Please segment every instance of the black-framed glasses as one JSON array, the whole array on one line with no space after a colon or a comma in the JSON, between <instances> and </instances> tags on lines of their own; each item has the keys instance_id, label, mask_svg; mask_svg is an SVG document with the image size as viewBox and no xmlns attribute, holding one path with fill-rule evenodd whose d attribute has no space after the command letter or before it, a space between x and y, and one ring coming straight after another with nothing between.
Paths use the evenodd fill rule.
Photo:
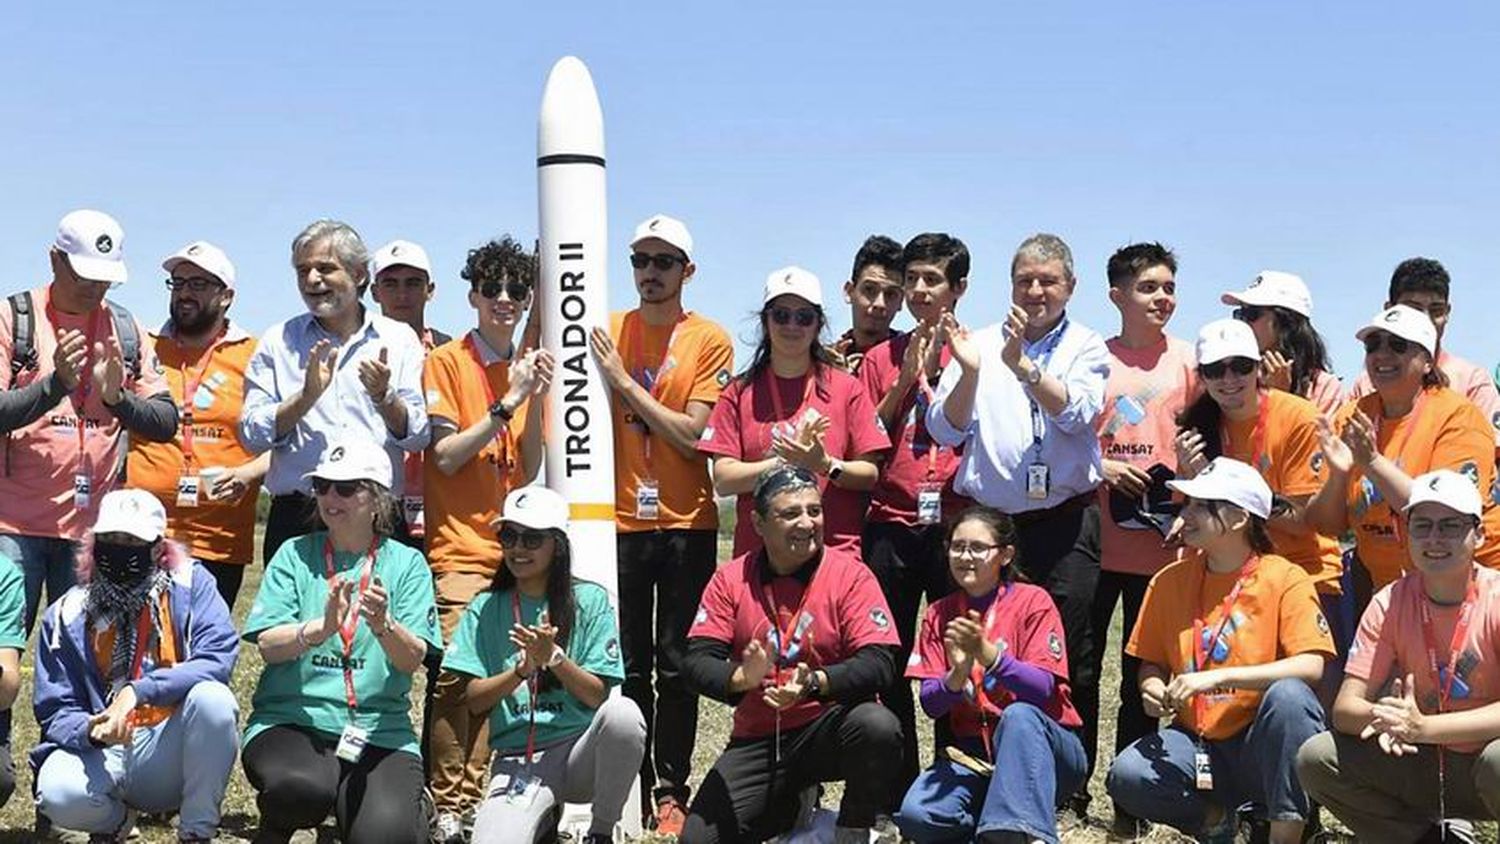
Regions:
<instances>
[{"instance_id":1,"label":"black-framed glasses","mask_svg":"<svg viewBox=\"0 0 1500 844\"><path fill-rule=\"evenodd\" d=\"M799 327L810 327L816 324L818 320L818 309L814 307L791 308L782 306L771 307L769 312L771 319L775 324L785 326L794 320Z\"/></svg>"},{"instance_id":2,"label":"black-framed glasses","mask_svg":"<svg viewBox=\"0 0 1500 844\"><path fill-rule=\"evenodd\" d=\"M660 271L668 271L677 263L686 264L686 259L681 256L665 253L654 253L635 252L630 255L630 264L636 269L644 269L650 264Z\"/></svg>"},{"instance_id":3,"label":"black-framed glasses","mask_svg":"<svg viewBox=\"0 0 1500 844\"><path fill-rule=\"evenodd\" d=\"M348 498L353 496L360 490L360 483L356 481L332 481L327 479L314 477L312 481L314 492L318 495L327 495L332 489L339 497Z\"/></svg>"},{"instance_id":4,"label":"black-framed glasses","mask_svg":"<svg viewBox=\"0 0 1500 844\"><path fill-rule=\"evenodd\" d=\"M167 278L164 283L169 289L175 292L185 289L193 293L216 292L225 288L224 284L218 280L206 277L180 278Z\"/></svg>"},{"instance_id":5,"label":"black-framed glasses","mask_svg":"<svg viewBox=\"0 0 1500 844\"><path fill-rule=\"evenodd\" d=\"M1243 305L1236 308L1232 311L1233 318L1246 323L1252 323L1258 320L1266 313L1268 309L1262 306L1250 305Z\"/></svg>"},{"instance_id":6,"label":"black-framed glasses","mask_svg":"<svg viewBox=\"0 0 1500 844\"><path fill-rule=\"evenodd\" d=\"M1256 370L1258 362L1248 358L1240 357L1236 357L1199 366L1199 372L1205 379L1216 380L1223 378L1228 371L1240 376L1248 376Z\"/></svg>"},{"instance_id":7,"label":"black-framed glasses","mask_svg":"<svg viewBox=\"0 0 1500 844\"><path fill-rule=\"evenodd\" d=\"M979 559L986 559L1000 547L995 544L959 541L948 544L948 551L951 556L957 558L971 557Z\"/></svg>"},{"instance_id":8,"label":"black-framed glasses","mask_svg":"<svg viewBox=\"0 0 1500 844\"><path fill-rule=\"evenodd\" d=\"M498 537L502 548L514 548L518 543L527 550L535 550L541 547L548 536L548 532L539 530L524 530L509 526L505 526L499 532Z\"/></svg>"},{"instance_id":9,"label":"black-framed glasses","mask_svg":"<svg viewBox=\"0 0 1500 844\"><path fill-rule=\"evenodd\" d=\"M1366 336L1363 342L1366 354L1374 354L1380 352L1383 346L1395 355L1404 355L1415 345L1407 339L1391 334L1383 332L1378 332Z\"/></svg>"},{"instance_id":10,"label":"black-framed glasses","mask_svg":"<svg viewBox=\"0 0 1500 844\"><path fill-rule=\"evenodd\" d=\"M530 286L521 281L513 280L508 280L504 282L490 281L483 282L477 290L483 298L492 300L498 297L503 290L507 297L511 302L524 302L530 293Z\"/></svg>"}]
</instances>

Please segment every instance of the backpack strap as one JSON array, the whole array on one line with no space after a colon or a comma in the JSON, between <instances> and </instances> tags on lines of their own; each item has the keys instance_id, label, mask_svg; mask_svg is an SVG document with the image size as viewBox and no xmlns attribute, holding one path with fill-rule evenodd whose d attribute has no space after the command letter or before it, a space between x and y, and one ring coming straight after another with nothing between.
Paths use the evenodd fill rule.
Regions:
<instances>
[{"instance_id":1,"label":"backpack strap","mask_svg":"<svg viewBox=\"0 0 1500 844\"><path fill-rule=\"evenodd\" d=\"M30 291L23 291L7 297L12 313L11 385L14 386L20 374L29 370L35 370L38 364L35 343L35 315Z\"/></svg>"},{"instance_id":2,"label":"backpack strap","mask_svg":"<svg viewBox=\"0 0 1500 844\"><path fill-rule=\"evenodd\" d=\"M112 319L115 336L120 345L122 357L132 378L138 381L141 375L141 339L134 319L125 307L110 300L106 300Z\"/></svg>"}]
</instances>

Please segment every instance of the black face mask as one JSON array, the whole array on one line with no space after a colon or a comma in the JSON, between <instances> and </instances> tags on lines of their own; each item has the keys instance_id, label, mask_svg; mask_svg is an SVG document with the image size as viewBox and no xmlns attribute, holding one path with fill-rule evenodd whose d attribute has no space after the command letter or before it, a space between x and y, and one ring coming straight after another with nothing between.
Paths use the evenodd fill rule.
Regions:
<instances>
[{"instance_id":1,"label":"black face mask","mask_svg":"<svg viewBox=\"0 0 1500 844\"><path fill-rule=\"evenodd\" d=\"M96 542L93 551L95 569L100 577L112 583L126 585L142 581L150 572L154 565L154 545L129 545L100 542Z\"/></svg>"}]
</instances>

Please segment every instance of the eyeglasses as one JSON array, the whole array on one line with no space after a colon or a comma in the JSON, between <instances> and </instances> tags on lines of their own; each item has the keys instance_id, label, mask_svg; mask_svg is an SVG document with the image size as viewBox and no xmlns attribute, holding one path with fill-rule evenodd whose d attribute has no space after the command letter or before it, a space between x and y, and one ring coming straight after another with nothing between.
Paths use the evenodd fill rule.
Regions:
<instances>
[{"instance_id":1,"label":"eyeglasses","mask_svg":"<svg viewBox=\"0 0 1500 844\"><path fill-rule=\"evenodd\" d=\"M778 306L770 309L769 313L772 320L775 324L785 326L794 320L799 327L809 327L815 325L818 320L818 309L814 307L807 307L794 309L786 307Z\"/></svg>"},{"instance_id":2,"label":"eyeglasses","mask_svg":"<svg viewBox=\"0 0 1500 844\"><path fill-rule=\"evenodd\" d=\"M548 537L548 531L528 530L522 530L508 526L501 529L498 536L502 548L512 548L519 544L527 550L537 550Z\"/></svg>"},{"instance_id":3,"label":"eyeglasses","mask_svg":"<svg viewBox=\"0 0 1500 844\"><path fill-rule=\"evenodd\" d=\"M991 554L996 551L999 546L992 544L973 542L956 542L950 544L948 548L949 554L956 558L971 557L981 559L987 558Z\"/></svg>"},{"instance_id":4,"label":"eyeglasses","mask_svg":"<svg viewBox=\"0 0 1500 844\"><path fill-rule=\"evenodd\" d=\"M1256 370L1258 363L1252 359L1241 357L1236 357L1198 366L1200 374L1205 378L1211 380L1217 380L1225 377L1227 371L1240 376L1248 376Z\"/></svg>"},{"instance_id":5,"label":"eyeglasses","mask_svg":"<svg viewBox=\"0 0 1500 844\"><path fill-rule=\"evenodd\" d=\"M650 264L658 270L663 271L669 270L677 263L687 264L686 258L668 253L658 253L654 254L639 252L635 252L630 255L630 263L636 269L644 269Z\"/></svg>"},{"instance_id":6,"label":"eyeglasses","mask_svg":"<svg viewBox=\"0 0 1500 844\"><path fill-rule=\"evenodd\" d=\"M492 300L497 298L503 290L511 302L524 302L530 294L530 287L522 281L510 280L504 282L488 281L484 282L479 286L478 291L483 298Z\"/></svg>"},{"instance_id":7,"label":"eyeglasses","mask_svg":"<svg viewBox=\"0 0 1500 844\"><path fill-rule=\"evenodd\" d=\"M1366 336L1364 343L1366 355L1380 352L1383 346L1395 355L1404 355L1415 345L1407 339L1383 332L1379 332Z\"/></svg>"},{"instance_id":8,"label":"eyeglasses","mask_svg":"<svg viewBox=\"0 0 1500 844\"><path fill-rule=\"evenodd\" d=\"M327 495L332 489L339 497L348 498L354 496L360 489L359 481L332 481L327 479L315 477L312 481L314 492L318 495Z\"/></svg>"},{"instance_id":9,"label":"eyeglasses","mask_svg":"<svg viewBox=\"0 0 1500 844\"><path fill-rule=\"evenodd\" d=\"M1232 314L1233 318L1246 323L1252 323L1258 320L1265 314L1268 309L1262 306L1244 305L1233 309Z\"/></svg>"},{"instance_id":10,"label":"eyeglasses","mask_svg":"<svg viewBox=\"0 0 1500 844\"><path fill-rule=\"evenodd\" d=\"M165 285L172 291L179 291L185 288L191 293L201 293L221 290L226 287L222 282L206 277L193 277L183 279L171 278L165 279Z\"/></svg>"},{"instance_id":11,"label":"eyeglasses","mask_svg":"<svg viewBox=\"0 0 1500 844\"><path fill-rule=\"evenodd\" d=\"M1407 530L1410 537L1417 539L1426 539L1435 535L1439 538L1449 540L1462 538L1476 523L1473 519L1453 518L1435 520L1421 519L1414 519L1408 523Z\"/></svg>"}]
</instances>

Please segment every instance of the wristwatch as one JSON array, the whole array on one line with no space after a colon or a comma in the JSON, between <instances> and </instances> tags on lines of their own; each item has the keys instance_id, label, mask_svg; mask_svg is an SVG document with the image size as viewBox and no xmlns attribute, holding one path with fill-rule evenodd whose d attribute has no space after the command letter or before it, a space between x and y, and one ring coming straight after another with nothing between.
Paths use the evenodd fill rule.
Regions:
<instances>
[{"instance_id":1,"label":"wristwatch","mask_svg":"<svg viewBox=\"0 0 1500 844\"><path fill-rule=\"evenodd\" d=\"M544 667L551 669L562 663L566 656L561 646L555 645L552 653Z\"/></svg>"},{"instance_id":2,"label":"wristwatch","mask_svg":"<svg viewBox=\"0 0 1500 844\"><path fill-rule=\"evenodd\" d=\"M827 475L830 482L836 481L844 474L844 469L841 461L834 459L830 459L830 466Z\"/></svg>"},{"instance_id":3,"label":"wristwatch","mask_svg":"<svg viewBox=\"0 0 1500 844\"><path fill-rule=\"evenodd\" d=\"M1025 377L1025 383L1029 386L1035 386L1039 384L1044 374L1042 368L1033 360L1028 359L1031 366Z\"/></svg>"},{"instance_id":4,"label":"wristwatch","mask_svg":"<svg viewBox=\"0 0 1500 844\"><path fill-rule=\"evenodd\" d=\"M488 411L489 415L503 422L508 422L512 420L513 412L505 407L503 398L496 401L489 407Z\"/></svg>"},{"instance_id":5,"label":"wristwatch","mask_svg":"<svg viewBox=\"0 0 1500 844\"><path fill-rule=\"evenodd\" d=\"M823 689L818 673L815 671L810 673L807 681L805 685L805 697L808 699L818 699L822 697Z\"/></svg>"}]
</instances>

